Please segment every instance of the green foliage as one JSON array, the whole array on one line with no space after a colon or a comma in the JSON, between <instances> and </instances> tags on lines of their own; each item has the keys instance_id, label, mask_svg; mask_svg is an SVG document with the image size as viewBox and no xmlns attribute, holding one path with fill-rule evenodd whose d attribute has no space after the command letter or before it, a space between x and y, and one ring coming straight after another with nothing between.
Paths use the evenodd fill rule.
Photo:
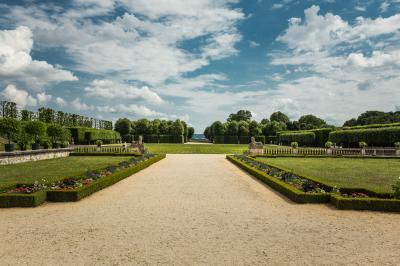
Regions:
<instances>
[{"instance_id":1,"label":"green foliage","mask_svg":"<svg viewBox=\"0 0 400 266\"><path fill-rule=\"evenodd\" d=\"M238 122L234 121L230 122L225 123L225 127L226 129L225 134L228 136L238 136L239 129L238 124Z\"/></svg>"},{"instance_id":2,"label":"green foliage","mask_svg":"<svg viewBox=\"0 0 400 266\"><path fill-rule=\"evenodd\" d=\"M395 142L394 145L396 148L400 148L400 142Z\"/></svg>"},{"instance_id":3,"label":"green foliage","mask_svg":"<svg viewBox=\"0 0 400 266\"><path fill-rule=\"evenodd\" d=\"M286 124L282 122L272 121L266 124L265 124L262 130L263 134L266 136L276 136L278 132L286 130Z\"/></svg>"},{"instance_id":4,"label":"green foliage","mask_svg":"<svg viewBox=\"0 0 400 266\"><path fill-rule=\"evenodd\" d=\"M236 113L234 113L230 114L227 120L228 122L237 121L235 122L245 121L250 122L252 115L251 111L245 110L241 110Z\"/></svg>"},{"instance_id":5,"label":"green foliage","mask_svg":"<svg viewBox=\"0 0 400 266\"><path fill-rule=\"evenodd\" d=\"M28 121L24 126L24 130L29 137L36 143L39 143L41 138L45 136L46 132L46 124L40 121Z\"/></svg>"},{"instance_id":6,"label":"green foliage","mask_svg":"<svg viewBox=\"0 0 400 266\"><path fill-rule=\"evenodd\" d=\"M184 143L184 139L183 135L160 135L159 138L159 143L178 143L182 144Z\"/></svg>"},{"instance_id":7,"label":"green foliage","mask_svg":"<svg viewBox=\"0 0 400 266\"><path fill-rule=\"evenodd\" d=\"M258 136L262 134L262 130L260 126L257 122L257 121L252 120L249 124L249 135L252 136Z\"/></svg>"},{"instance_id":8,"label":"green foliage","mask_svg":"<svg viewBox=\"0 0 400 266\"><path fill-rule=\"evenodd\" d=\"M121 138L119 133L115 131L112 130L96 129L87 128L85 131L85 139L87 143L93 143L99 140L103 142L104 143L115 143L119 142Z\"/></svg>"},{"instance_id":9,"label":"green foliage","mask_svg":"<svg viewBox=\"0 0 400 266\"><path fill-rule=\"evenodd\" d=\"M347 130L339 130L331 132L329 136L330 141L339 144L349 147L357 147L359 142L363 141L367 143L372 146L381 147L387 147L391 146L400 139L400 127L384 127L382 128L378 128Z\"/></svg>"},{"instance_id":10,"label":"green foliage","mask_svg":"<svg viewBox=\"0 0 400 266\"><path fill-rule=\"evenodd\" d=\"M22 207L35 207L40 205L45 202L46 198L46 191L40 191L30 194L7 194L9 193L0 194L0 208Z\"/></svg>"},{"instance_id":11,"label":"green foliage","mask_svg":"<svg viewBox=\"0 0 400 266\"><path fill-rule=\"evenodd\" d=\"M327 141L325 144L325 148L330 149L333 145L334 144L330 141Z\"/></svg>"},{"instance_id":12,"label":"green foliage","mask_svg":"<svg viewBox=\"0 0 400 266\"><path fill-rule=\"evenodd\" d=\"M365 129L379 128L396 127L400 127L400 123L392 123L388 124L372 124L360 126L344 127L340 128L343 130L348 130Z\"/></svg>"},{"instance_id":13,"label":"green foliage","mask_svg":"<svg viewBox=\"0 0 400 266\"><path fill-rule=\"evenodd\" d=\"M279 142L286 144L288 144L292 142L297 142L299 145L304 146L310 146L314 143L315 139L315 133L311 132L306 132L305 130L305 132L285 133L280 134L279 137Z\"/></svg>"},{"instance_id":14,"label":"green foliage","mask_svg":"<svg viewBox=\"0 0 400 266\"><path fill-rule=\"evenodd\" d=\"M322 119L315 116L311 114L307 115L305 115L300 117L298 121L301 124L311 125L314 128L320 128L326 125L326 122Z\"/></svg>"},{"instance_id":15,"label":"green foliage","mask_svg":"<svg viewBox=\"0 0 400 266\"><path fill-rule=\"evenodd\" d=\"M260 136L255 136L255 141L258 142L262 142L264 145L266 143L266 139L264 135L263 137L262 135Z\"/></svg>"},{"instance_id":16,"label":"green foliage","mask_svg":"<svg viewBox=\"0 0 400 266\"><path fill-rule=\"evenodd\" d=\"M299 145L298 142L291 142L290 146L294 149L298 148Z\"/></svg>"},{"instance_id":17,"label":"green foliage","mask_svg":"<svg viewBox=\"0 0 400 266\"><path fill-rule=\"evenodd\" d=\"M359 146L360 148L364 148L368 147L368 144L366 142L362 141L360 143L359 141Z\"/></svg>"},{"instance_id":18,"label":"green foliage","mask_svg":"<svg viewBox=\"0 0 400 266\"><path fill-rule=\"evenodd\" d=\"M188 127L188 139L191 139L193 136L195 132L195 129L192 127Z\"/></svg>"},{"instance_id":19,"label":"green foliage","mask_svg":"<svg viewBox=\"0 0 400 266\"><path fill-rule=\"evenodd\" d=\"M158 143L159 141L159 136L157 135L144 135L143 138L144 138L144 142L147 143Z\"/></svg>"},{"instance_id":20,"label":"green foliage","mask_svg":"<svg viewBox=\"0 0 400 266\"><path fill-rule=\"evenodd\" d=\"M103 144L104 143L100 140L97 140L96 143L97 147L101 147Z\"/></svg>"},{"instance_id":21,"label":"green foliage","mask_svg":"<svg viewBox=\"0 0 400 266\"><path fill-rule=\"evenodd\" d=\"M126 118L121 118L123 119L118 119L115 124L115 131L119 132L121 136L123 136L128 135L131 131L131 122L130 120Z\"/></svg>"},{"instance_id":22,"label":"green foliage","mask_svg":"<svg viewBox=\"0 0 400 266\"><path fill-rule=\"evenodd\" d=\"M347 198L331 194L331 202L337 209L346 210L366 210L375 211L396 212L400 212L400 200L391 199L373 198Z\"/></svg>"},{"instance_id":23,"label":"green foliage","mask_svg":"<svg viewBox=\"0 0 400 266\"><path fill-rule=\"evenodd\" d=\"M242 135L240 136L239 137L239 144L249 144L250 142L250 136L248 135Z\"/></svg>"},{"instance_id":24,"label":"green foliage","mask_svg":"<svg viewBox=\"0 0 400 266\"><path fill-rule=\"evenodd\" d=\"M20 130L20 124L16 119L10 118L4 118L0 119L0 136L6 137L8 141L9 145L13 139L15 139L18 134Z\"/></svg>"},{"instance_id":25,"label":"green foliage","mask_svg":"<svg viewBox=\"0 0 400 266\"><path fill-rule=\"evenodd\" d=\"M279 111L272 113L270 117L271 123L272 121L281 122L285 124L290 121L287 115Z\"/></svg>"},{"instance_id":26,"label":"green foliage","mask_svg":"<svg viewBox=\"0 0 400 266\"><path fill-rule=\"evenodd\" d=\"M400 178L399 176L399 180L392 186L394 198L399 199L400 199Z\"/></svg>"},{"instance_id":27,"label":"green foliage","mask_svg":"<svg viewBox=\"0 0 400 266\"><path fill-rule=\"evenodd\" d=\"M211 132L212 136L223 136L225 133L225 128L223 124L219 121L214 122L211 126Z\"/></svg>"},{"instance_id":28,"label":"green foliage","mask_svg":"<svg viewBox=\"0 0 400 266\"><path fill-rule=\"evenodd\" d=\"M367 125L374 124L386 124L400 122L400 111L394 112L371 111L370 111L367 111L363 113L356 119L351 119L345 122L344 126Z\"/></svg>"}]
</instances>

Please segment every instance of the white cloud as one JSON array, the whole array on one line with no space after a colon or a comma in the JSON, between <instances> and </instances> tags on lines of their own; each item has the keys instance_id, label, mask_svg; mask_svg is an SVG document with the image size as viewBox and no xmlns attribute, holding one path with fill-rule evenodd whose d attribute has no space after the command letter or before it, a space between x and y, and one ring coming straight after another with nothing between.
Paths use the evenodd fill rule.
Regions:
<instances>
[{"instance_id":1,"label":"white cloud","mask_svg":"<svg viewBox=\"0 0 400 266\"><path fill-rule=\"evenodd\" d=\"M92 110L95 108L91 105L89 105L83 102L81 102L81 100L77 98L73 100L70 105L71 105L71 107L79 111L83 111Z\"/></svg>"},{"instance_id":2,"label":"white cloud","mask_svg":"<svg viewBox=\"0 0 400 266\"><path fill-rule=\"evenodd\" d=\"M0 73L1 83L5 84L13 82L22 82L28 87L33 88L38 90L43 86L51 82L56 82L76 80L77 79L71 72L60 69L51 65L44 61L33 60L30 55L33 46L32 33L29 27L21 26L13 30L4 30L0 31Z\"/></svg>"},{"instance_id":3,"label":"white cloud","mask_svg":"<svg viewBox=\"0 0 400 266\"><path fill-rule=\"evenodd\" d=\"M159 104L163 102L162 98L156 93L151 90L146 86L139 88L131 86L124 84L120 84L110 80L94 80L91 84L91 86L85 88L86 95L90 97L94 96L108 99L141 99L151 103Z\"/></svg>"},{"instance_id":4,"label":"white cloud","mask_svg":"<svg viewBox=\"0 0 400 266\"><path fill-rule=\"evenodd\" d=\"M260 46L260 44L254 41L249 40L248 43L251 48L255 48L259 46Z\"/></svg>"},{"instance_id":5,"label":"white cloud","mask_svg":"<svg viewBox=\"0 0 400 266\"><path fill-rule=\"evenodd\" d=\"M1 93L1 95L7 100L15 103L22 108L23 108L27 106L36 106L37 104L37 99L36 99L30 95L27 91L18 89L15 85L11 84L10 83Z\"/></svg>"},{"instance_id":6,"label":"white cloud","mask_svg":"<svg viewBox=\"0 0 400 266\"><path fill-rule=\"evenodd\" d=\"M56 97L55 101L58 106L63 107L67 105L66 101L62 98L60 97Z\"/></svg>"},{"instance_id":7,"label":"white cloud","mask_svg":"<svg viewBox=\"0 0 400 266\"><path fill-rule=\"evenodd\" d=\"M40 104L45 104L49 102L50 100L51 102L52 96L45 93L46 92L42 92L37 94L37 99Z\"/></svg>"}]
</instances>

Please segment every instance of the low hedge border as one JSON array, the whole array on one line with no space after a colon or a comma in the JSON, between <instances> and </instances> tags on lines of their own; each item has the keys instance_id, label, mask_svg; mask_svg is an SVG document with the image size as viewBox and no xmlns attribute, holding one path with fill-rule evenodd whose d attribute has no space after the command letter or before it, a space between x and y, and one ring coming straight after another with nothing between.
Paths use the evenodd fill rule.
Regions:
<instances>
[{"instance_id":1,"label":"low hedge border","mask_svg":"<svg viewBox=\"0 0 400 266\"><path fill-rule=\"evenodd\" d=\"M365 156L357 155L314 155L294 154L283 154L279 155L271 154L264 154L262 155L251 155L250 157L254 158L256 157L275 158L284 157L305 158L344 158L365 159L397 159L397 161L400 157L398 156L373 156L363 155Z\"/></svg>"},{"instance_id":2,"label":"low hedge border","mask_svg":"<svg viewBox=\"0 0 400 266\"><path fill-rule=\"evenodd\" d=\"M227 155L227 159L266 184L272 188L276 190L287 197L293 201L297 203L326 203L330 201L330 195L321 193L305 193L293 187L286 183L268 175L267 174L244 163L230 155Z\"/></svg>"},{"instance_id":3,"label":"low hedge border","mask_svg":"<svg viewBox=\"0 0 400 266\"><path fill-rule=\"evenodd\" d=\"M77 152L74 152L70 153L70 156L133 156L138 157L143 155L139 153L131 153L133 152L128 153L124 152L125 153L116 153L98 152L93 152L87 153L81 152L83 153Z\"/></svg>"},{"instance_id":4,"label":"low hedge border","mask_svg":"<svg viewBox=\"0 0 400 266\"><path fill-rule=\"evenodd\" d=\"M157 155L151 158L146 161L134 166L130 168L125 169L114 174L100 179L92 184L85 186L72 190L61 190L47 191L47 201L58 202L73 202L78 201L96 192L114 184L132 175L165 158L165 155Z\"/></svg>"},{"instance_id":5,"label":"low hedge border","mask_svg":"<svg viewBox=\"0 0 400 266\"><path fill-rule=\"evenodd\" d=\"M379 192L374 191L362 188L352 188L349 187L345 188L340 188L341 193L361 192L366 194L370 196L369 198L349 198L338 195L333 193L329 194L330 201L337 209L346 210L366 210L375 211L396 212L400 212L400 200L394 199L392 194ZM303 178L308 179L314 182L319 183L328 188L332 188L333 186L325 183L319 179L302 175L296 174L296 175ZM290 170L268 163L266 163L270 166L284 171L288 171ZM254 157L249 157L254 160Z\"/></svg>"},{"instance_id":6,"label":"low hedge border","mask_svg":"<svg viewBox=\"0 0 400 266\"><path fill-rule=\"evenodd\" d=\"M12 194L6 193L0 194L0 208L22 207L35 207L40 205L46 201L46 191L40 191L30 194Z\"/></svg>"},{"instance_id":7,"label":"low hedge border","mask_svg":"<svg viewBox=\"0 0 400 266\"><path fill-rule=\"evenodd\" d=\"M331 194L331 202L337 209L344 210L366 210L373 211L394 212L400 212L400 200L392 199L370 198L349 198L343 197L339 195Z\"/></svg>"}]
</instances>

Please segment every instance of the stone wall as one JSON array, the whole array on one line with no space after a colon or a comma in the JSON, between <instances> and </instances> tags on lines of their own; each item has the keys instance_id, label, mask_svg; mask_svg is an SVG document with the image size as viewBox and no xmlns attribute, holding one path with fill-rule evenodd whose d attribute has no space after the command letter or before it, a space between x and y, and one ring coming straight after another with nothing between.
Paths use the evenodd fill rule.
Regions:
<instances>
[{"instance_id":1,"label":"stone wall","mask_svg":"<svg viewBox=\"0 0 400 266\"><path fill-rule=\"evenodd\" d=\"M16 164L21 163L33 161L37 161L64 157L68 157L70 153L74 149L50 149L48 150L23 151L7 152L0 152L0 165Z\"/></svg>"}]
</instances>

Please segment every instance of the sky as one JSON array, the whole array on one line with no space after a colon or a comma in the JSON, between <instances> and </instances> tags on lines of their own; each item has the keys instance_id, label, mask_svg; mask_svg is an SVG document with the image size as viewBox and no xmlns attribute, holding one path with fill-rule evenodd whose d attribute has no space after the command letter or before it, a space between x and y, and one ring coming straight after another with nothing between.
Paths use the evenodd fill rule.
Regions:
<instances>
[{"instance_id":1,"label":"sky","mask_svg":"<svg viewBox=\"0 0 400 266\"><path fill-rule=\"evenodd\" d=\"M217 120L225 120L229 114L242 109L250 110L258 121L279 110L285 113L293 120L310 113L325 119L330 124L339 125L367 110L400 111L400 0L216 0L72 0L68 1L0 0L0 98L16 102L22 108L34 110L41 106L113 121L122 117L137 119L180 119L195 127L197 133L202 133L205 127Z\"/></svg>"}]
</instances>

